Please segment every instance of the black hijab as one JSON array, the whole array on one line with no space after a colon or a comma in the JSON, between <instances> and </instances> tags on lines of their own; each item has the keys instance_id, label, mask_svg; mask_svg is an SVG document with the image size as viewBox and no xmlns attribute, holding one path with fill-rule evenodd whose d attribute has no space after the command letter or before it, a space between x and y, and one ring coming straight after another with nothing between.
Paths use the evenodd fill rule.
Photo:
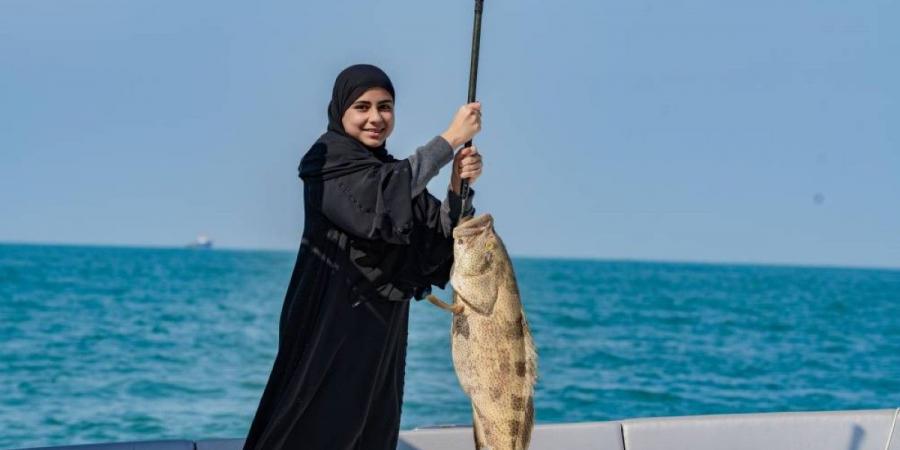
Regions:
<instances>
[{"instance_id":1,"label":"black hijab","mask_svg":"<svg viewBox=\"0 0 900 450\"><path fill-rule=\"evenodd\" d=\"M347 134L342 125L342 118L347 109L368 89L382 87L395 97L395 92L389 77L378 67L366 64L357 64L345 69L336 77L328 110L328 130L321 136L302 160L299 169L299 174L302 179L317 178L326 180L364 169L385 162L396 161L387 151L384 144L376 148L369 147Z\"/></svg>"},{"instance_id":2,"label":"black hijab","mask_svg":"<svg viewBox=\"0 0 900 450\"><path fill-rule=\"evenodd\" d=\"M395 99L394 88L388 76L379 68L372 65L361 64L351 66L345 69L338 75L333 88L332 97L328 109L328 130L347 136L342 124L343 115L353 102L369 89L378 87L386 89Z\"/></svg>"}]
</instances>

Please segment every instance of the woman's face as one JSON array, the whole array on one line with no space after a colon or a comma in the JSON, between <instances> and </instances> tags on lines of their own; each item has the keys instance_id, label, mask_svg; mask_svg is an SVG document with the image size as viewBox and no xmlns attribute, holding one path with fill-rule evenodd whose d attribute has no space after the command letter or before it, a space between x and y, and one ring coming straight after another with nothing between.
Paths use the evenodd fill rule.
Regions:
<instances>
[{"instance_id":1,"label":"woman's face","mask_svg":"<svg viewBox=\"0 0 900 450\"><path fill-rule=\"evenodd\" d=\"M389 92L382 88L371 88L353 102L345 112L342 118L342 124L346 133L369 147L379 147L384 143L393 130L394 124L394 104L393 99Z\"/></svg>"}]
</instances>

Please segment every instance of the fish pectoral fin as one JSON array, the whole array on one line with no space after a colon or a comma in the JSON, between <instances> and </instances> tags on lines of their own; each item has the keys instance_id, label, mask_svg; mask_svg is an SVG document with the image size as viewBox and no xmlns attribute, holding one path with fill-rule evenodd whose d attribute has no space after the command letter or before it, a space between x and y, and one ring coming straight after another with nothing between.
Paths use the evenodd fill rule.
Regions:
<instances>
[{"instance_id":1,"label":"fish pectoral fin","mask_svg":"<svg viewBox=\"0 0 900 450\"><path fill-rule=\"evenodd\" d=\"M426 296L427 300L434 305L442 309L456 314L460 313L463 309L463 305L459 304L455 304L451 305L446 303L434 295L430 294Z\"/></svg>"},{"instance_id":2,"label":"fish pectoral fin","mask_svg":"<svg viewBox=\"0 0 900 450\"><path fill-rule=\"evenodd\" d=\"M474 303L470 301L465 297L461 295L457 290L455 295L461 300L453 305L460 304L460 311L464 310L465 308L469 308L473 311L481 315L491 315L493 308L493 303L486 306L490 307L485 309L482 308L484 305Z\"/></svg>"},{"instance_id":3,"label":"fish pectoral fin","mask_svg":"<svg viewBox=\"0 0 900 450\"><path fill-rule=\"evenodd\" d=\"M476 312L483 315L489 315L492 313L500 293L500 283L497 276L489 271L484 274L472 277L469 281L466 286L454 286L454 291L467 306Z\"/></svg>"}]
</instances>

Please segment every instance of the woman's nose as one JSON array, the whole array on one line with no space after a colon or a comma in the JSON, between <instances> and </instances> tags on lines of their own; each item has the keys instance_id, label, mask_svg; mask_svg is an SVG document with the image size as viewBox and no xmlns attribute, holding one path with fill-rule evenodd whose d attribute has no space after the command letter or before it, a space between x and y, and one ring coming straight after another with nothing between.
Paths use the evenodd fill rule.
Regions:
<instances>
[{"instance_id":1,"label":"woman's nose","mask_svg":"<svg viewBox=\"0 0 900 450\"><path fill-rule=\"evenodd\" d=\"M373 111L370 112L369 117L369 122L375 124L380 124L384 122L381 112L374 108L373 107Z\"/></svg>"}]
</instances>

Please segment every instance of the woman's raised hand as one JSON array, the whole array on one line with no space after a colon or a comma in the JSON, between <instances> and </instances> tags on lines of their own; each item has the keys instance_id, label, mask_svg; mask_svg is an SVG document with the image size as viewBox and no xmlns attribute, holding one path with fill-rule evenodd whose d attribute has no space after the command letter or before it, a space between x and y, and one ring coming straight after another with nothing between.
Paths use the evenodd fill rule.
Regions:
<instances>
[{"instance_id":1,"label":"woman's raised hand","mask_svg":"<svg viewBox=\"0 0 900 450\"><path fill-rule=\"evenodd\" d=\"M472 139L481 129L481 106L480 102L475 102L464 105L460 107L448 128L441 136L450 143L451 147L455 149Z\"/></svg>"}]
</instances>

